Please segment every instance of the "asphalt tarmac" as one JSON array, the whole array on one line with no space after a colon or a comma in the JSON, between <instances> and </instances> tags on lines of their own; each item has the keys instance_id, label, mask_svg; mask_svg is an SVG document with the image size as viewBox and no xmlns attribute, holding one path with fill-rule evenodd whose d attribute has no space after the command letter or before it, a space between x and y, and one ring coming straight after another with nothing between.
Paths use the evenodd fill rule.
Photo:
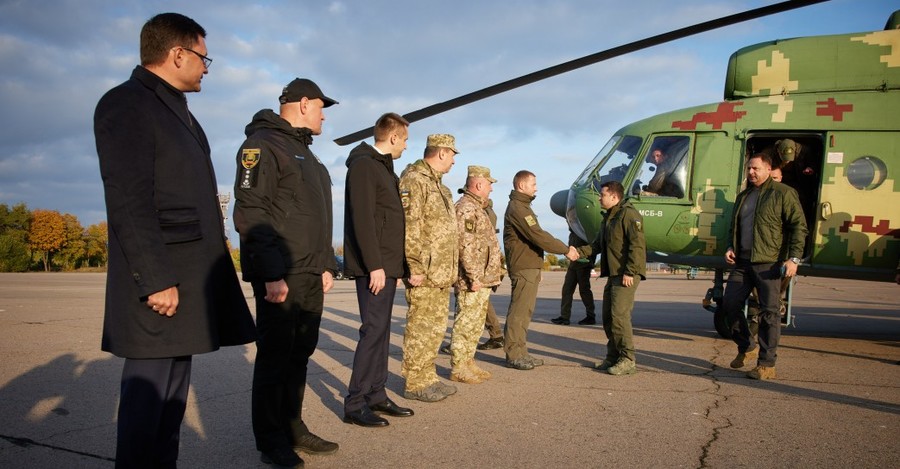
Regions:
<instances>
[{"instance_id":1,"label":"asphalt tarmac","mask_svg":"<svg viewBox=\"0 0 900 469\"><path fill-rule=\"evenodd\" d=\"M406 305L401 287L395 300L389 367L388 393L398 404L415 409L413 418L391 418L389 427L372 429L342 423L342 407L359 326L353 281L339 281L327 297L318 350L311 361L303 418L314 433L342 445L337 454L325 456L302 455L308 468L548 468L657 467L722 468L749 467L886 468L900 465L900 285L801 277L794 292L797 326L783 331L775 381L757 382L728 367L736 352L734 344L715 335L711 315L699 306L712 278L706 274L694 280L658 272L640 284L634 318L638 374L616 378L590 368L606 352L602 326L553 325L549 320L557 316L563 272L545 274L528 339L531 353L547 364L528 372L503 367L503 350L479 351L475 357L494 378L479 385L457 384L460 392L437 404L403 400L400 365ZM117 399L122 360L99 351L105 275L85 273L0 274L0 468L113 468ZM192 387L183 428L179 465L183 468L246 468L269 467L259 462L250 427L250 398L254 345L224 349L194 358ZM502 320L509 302L508 282L491 298ZM449 378L449 355L438 356L438 374ZM599 306L604 278L591 281ZM585 315L576 293L573 323ZM244 284L248 302L253 305L249 286Z\"/></svg>"}]
</instances>

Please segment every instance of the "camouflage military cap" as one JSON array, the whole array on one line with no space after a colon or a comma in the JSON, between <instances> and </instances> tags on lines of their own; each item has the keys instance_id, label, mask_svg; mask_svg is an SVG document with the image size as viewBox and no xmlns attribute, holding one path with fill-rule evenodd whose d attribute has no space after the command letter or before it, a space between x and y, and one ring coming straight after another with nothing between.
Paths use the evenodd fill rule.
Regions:
<instances>
[{"instance_id":1,"label":"camouflage military cap","mask_svg":"<svg viewBox=\"0 0 900 469\"><path fill-rule=\"evenodd\" d=\"M432 134L427 137L426 147L445 147L451 149L455 153L460 153L455 147L455 139L452 135L448 134Z\"/></svg>"},{"instance_id":2,"label":"camouflage military cap","mask_svg":"<svg viewBox=\"0 0 900 469\"><path fill-rule=\"evenodd\" d=\"M468 168L468 172L467 176L471 178L474 177L482 177L488 180L492 183L498 182L495 178L491 178L490 169L482 166L470 165Z\"/></svg>"},{"instance_id":3,"label":"camouflage military cap","mask_svg":"<svg viewBox=\"0 0 900 469\"><path fill-rule=\"evenodd\" d=\"M797 151L797 143L790 139L783 139L776 142L776 148L779 155L783 160L787 162L792 161L795 159Z\"/></svg>"}]
</instances>

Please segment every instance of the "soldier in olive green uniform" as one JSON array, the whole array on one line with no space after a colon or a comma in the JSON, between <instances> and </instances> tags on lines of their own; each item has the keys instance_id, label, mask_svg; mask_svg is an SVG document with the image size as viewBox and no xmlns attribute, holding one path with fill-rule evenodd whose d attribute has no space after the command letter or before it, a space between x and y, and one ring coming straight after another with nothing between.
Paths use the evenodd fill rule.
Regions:
<instances>
[{"instance_id":1,"label":"soldier in olive green uniform","mask_svg":"<svg viewBox=\"0 0 900 469\"><path fill-rule=\"evenodd\" d=\"M450 289L457 280L459 251L456 215L450 191L441 181L443 175L450 171L457 153L453 136L446 134L428 135L424 158L408 165L401 175L399 189L406 222L405 243L405 254L410 274L407 284L406 297L409 307L404 338L404 353L401 370L406 380L404 398L431 402L439 401L456 392L456 387L441 382L436 374L435 361L439 345L447 326Z\"/></svg>"},{"instance_id":2,"label":"soldier in olive green uniform","mask_svg":"<svg viewBox=\"0 0 900 469\"><path fill-rule=\"evenodd\" d=\"M543 364L543 360L531 357L527 351L527 330L535 307L537 292L544 260L544 251L559 254L565 254L571 261L579 258L574 248L555 238L541 228L531 207L537 190L536 178L533 173L523 170L515 175L509 203L504 218L504 245L512 288L511 300L505 326L504 347L508 366L520 370L530 370Z\"/></svg>"},{"instance_id":3,"label":"soldier in olive green uniform","mask_svg":"<svg viewBox=\"0 0 900 469\"><path fill-rule=\"evenodd\" d=\"M584 256L600 254L601 277L608 277L603 293L602 318L605 333L608 339L606 358L596 368L616 376L636 373L631 315L636 291L641 280L646 278L646 247L642 224L642 217L628 200L624 200L624 188L618 181L610 181L601 185L600 204L606 210L601 228L596 239L591 245L578 248L579 253Z\"/></svg>"},{"instance_id":4,"label":"soldier in olive green uniform","mask_svg":"<svg viewBox=\"0 0 900 469\"><path fill-rule=\"evenodd\" d=\"M458 311L453 327L451 339L451 380L473 384L481 383L492 375L476 365L474 359L476 347L483 328L492 287L498 285L504 272L499 242L493 225L485 209L495 179L491 177L489 169L481 166L469 166L466 187L463 196L456 202L456 212L459 235L459 279L456 283Z\"/></svg>"}]
</instances>

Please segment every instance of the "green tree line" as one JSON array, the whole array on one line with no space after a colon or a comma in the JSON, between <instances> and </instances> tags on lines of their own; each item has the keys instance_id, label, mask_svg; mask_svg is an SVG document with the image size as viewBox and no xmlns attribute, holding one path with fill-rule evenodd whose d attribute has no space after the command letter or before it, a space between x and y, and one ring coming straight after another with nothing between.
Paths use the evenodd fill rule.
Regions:
<instances>
[{"instance_id":1,"label":"green tree line","mask_svg":"<svg viewBox=\"0 0 900 469\"><path fill-rule=\"evenodd\" d=\"M71 271L84 268L106 268L108 256L108 234L107 225L105 221L84 228L76 216L52 210L39 209L31 210L22 202L13 206L0 203L0 272L19 272L39 270L50 271Z\"/></svg>"}]
</instances>

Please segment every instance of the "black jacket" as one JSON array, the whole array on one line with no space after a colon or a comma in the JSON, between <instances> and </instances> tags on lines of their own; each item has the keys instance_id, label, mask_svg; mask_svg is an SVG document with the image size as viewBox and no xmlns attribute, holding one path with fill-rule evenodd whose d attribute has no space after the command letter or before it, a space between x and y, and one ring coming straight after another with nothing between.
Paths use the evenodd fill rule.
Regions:
<instances>
[{"instance_id":1,"label":"black jacket","mask_svg":"<svg viewBox=\"0 0 900 469\"><path fill-rule=\"evenodd\" d=\"M214 351L221 346L243 344L255 340L255 328L226 245L221 211L216 195L216 180L210 158L210 148L201 126L188 111L185 95L139 65L128 81L112 89L101 98L94 114L94 129L102 179L104 184L109 228L109 258L102 349L121 357L140 359L174 357ZM146 305L146 296L173 286L178 286L179 302L176 314L171 317L160 316Z\"/></svg>"},{"instance_id":2,"label":"black jacket","mask_svg":"<svg viewBox=\"0 0 900 469\"><path fill-rule=\"evenodd\" d=\"M281 279L287 274L337 272L337 266L332 243L332 205L331 182L327 169L309 149L312 139L311 130L304 128L295 128L271 110L265 109L257 112L244 131L247 137L237 154L237 173L235 183L234 223L241 240L241 262L243 278L247 281L273 281Z\"/></svg>"},{"instance_id":3,"label":"black jacket","mask_svg":"<svg viewBox=\"0 0 900 469\"><path fill-rule=\"evenodd\" d=\"M351 151L346 163L348 168L345 189L345 222L344 227L345 273L351 276L366 276L373 270L384 269L387 277L400 278L406 277L404 245L405 233L405 220L398 189L398 178L394 172L392 156L379 153L375 148L363 142Z\"/></svg>"}]
</instances>

